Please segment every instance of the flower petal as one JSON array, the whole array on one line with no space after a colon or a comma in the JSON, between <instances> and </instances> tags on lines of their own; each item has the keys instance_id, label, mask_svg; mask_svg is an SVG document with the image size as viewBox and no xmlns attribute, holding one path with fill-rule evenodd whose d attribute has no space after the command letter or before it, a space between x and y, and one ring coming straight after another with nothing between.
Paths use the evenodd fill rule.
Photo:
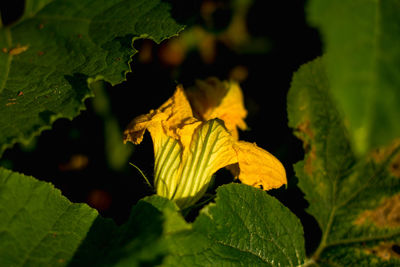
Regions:
<instances>
[{"instance_id":1,"label":"flower petal","mask_svg":"<svg viewBox=\"0 0 400 267\"><path fill-rule=\"evenodd\" d=\"M154 146L154 154L155 158L154 171L154 186L156 190L158 195L169 198L171 199L173 191L179 181L178 172L182 162L182 149L178 141L164 134L164 135L157 139L157 145L153 140Z\"/></svg>"},{"instance_id":2,"label":"flower petal","mask_svg":"<svg viewBox=\"0 0 400 267\"><path fill-rule=\"evenodd\" d=\"M190 104L187 99L184 91L182 87L178 86L173 96L170 98L156 110L152 110L147 114L136 117L128 126L124 133L124 142L130 141L136 144L140 144L143 138L143 136L145 131L147 128L152 135L153 142L156 139L154 135L158 135L159 131L163 130L165 134L175 139L180 139L178 132L180 128L187 124L192 124L197 121L193 116L192 110Z\"/></svg>"},{"instance_id":3,"label":"flower petal","mask_svg":"<svg viewBox=\"0 0 400 267\"><path fill-rule=\"evenodd\" d=\"M184 186L181 181L182 164L191 152L190 149L190 145L192 141L194 133L201 123L197 120L193 123L185 125L175 133L181 137L177 140L169 136L161 130L157 131L157 129L150 129L153 141L155 159L154 174L154 184L158 195L166 197L170 199L174 199L174 195L176 191L177 187Z\"/></svg>"},{"instance_id":4,"label":"flower petal","mask_svg":"<svg viewBox=\"0 0 400 267\"><path fill-rule=\"evenodd\" d=\"M248 129L244 119L247 115L247 112L244 106L243 95L239 86L236 82L222 82L215 78L209 78L204 81L200 80L196 81L196 88L187 91L187 95L195 113L201 120L206 121L211 119L218 118L224 121L226 127L235 139L238 140L238 132L237 127L243 130Z\"/></svg>"},{"instance_id":5,"label":"flower petal","mask_svg":"<svg viewBox=\"0 0 400 267\"><path fill-rule=\"evenodd\" d=\"M234 141L229 133L224 126L222 120L214 119L201 124L194 133L192 141L189 150L183 152L182 163L182 167L178 175L180 178L175 191L172 197L181 208L187 207L192 205L200 199L208 187L214 173L220 169L237 161L236 153L232 146Z\"/></svg>"},{"instance_id":6,"label":"flower petal","mask_svg":"<svg viewBox=\"0 0 400 267\"><path fill-rule=\"evenodd\" d=\"M239 169L240 169L239 178L243 183L256 187L262 187L265 191L273 188L278 188L284 184L287 184L285 169L279 160L275 158L272 154L252 143L242 141L238 141L233 146L237 154Z\"/></svg>"},{"instance_id":7,"label":"flower petal","mask_svg":"<svg viewBox=\"0 0 400 267\"><path fill-rule=\"evenodd\" d=\"M191 124L197 122L193 115L192 109L184 91L182 86L178 86L173 96L156 111L163 113L167 115L167 119L162 121L163 127L168 136L172 137L176 139L180 139L180 136L177 130L182 128L186 125Z\"/></svg>"}]
</instances>

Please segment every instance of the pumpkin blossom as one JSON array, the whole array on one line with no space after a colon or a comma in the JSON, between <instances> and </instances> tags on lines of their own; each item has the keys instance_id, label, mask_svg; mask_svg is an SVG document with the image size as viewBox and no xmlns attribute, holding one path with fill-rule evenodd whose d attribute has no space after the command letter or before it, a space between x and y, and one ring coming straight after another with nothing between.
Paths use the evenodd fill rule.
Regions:
<instances>
[{"instance_id":1,"label":"pumpkin blossom","mask_svg":"<svg viewBox=\"0 0 400 267\"><path fill-rule=\"evenodd\" d=\"M157 194L175 201L181 209L189 207L196 203L204 194L212 179L213 174L222 168L229 166L232 171L243 183L268 190L286 184L286 176L284 167L273 155L251 143L238 140L238 128L243 129L247 127L244 121L247 113L244 107L242 93L238 84L231 82L221 82L216 79L209 79L205 81L197 81L197 88L185 92L182 87L178 86L173 96L156 110L152 110L147 114L136 117L128 126L124 133L124 141L140 144L147 129L150 133L153 143L155 159L154 170L154 184Z\"/></svg>"}]
</instances>

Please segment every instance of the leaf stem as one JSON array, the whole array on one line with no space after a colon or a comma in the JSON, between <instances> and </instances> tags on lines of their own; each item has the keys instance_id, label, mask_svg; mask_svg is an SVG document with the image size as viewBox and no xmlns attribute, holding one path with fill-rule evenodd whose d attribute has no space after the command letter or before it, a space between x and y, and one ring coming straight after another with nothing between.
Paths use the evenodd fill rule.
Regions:
<instances>
[{"instance_id":1,"label":"leaf stem","mask_svg":"<svg viewBox=\"0 0 400 267\"><path fill-rule=\"evenodd\" d=\"M350 244L368 242L373 241L384 240L398 236L400 236L400 233L395 233L387 235L370 237L360 238L356 238L344 240L341 240L334 242L326 244L325 243L325 248L328 247L343 245L347 245Z\"/></svg>"},{"instance_id":2,"label":"leaf stem","mask_svg":"<svg viewBox=\"0 0 400 267\"><path fill-rule=\"evenodd\" d=\"M324 232L322 236L321 241L317 249L312 257L313 261L317 261L320 255L327 245L326 246L328 235L330 234L330 230L332 226L334 215L336 211L336 209L337 208L333 207L329 216L329 219Z\"/></svg>"},{"instance_id":3,"label":"leaf stem","mask_svg":"<svg viewBox=\"0 0 400 267\"><path fill-rule=\"evenodd\" d=\"M149 187L153 189L154 190L153 186L151 184L148 179L141 170L141 169L132 163L129 163L129 164L137 169L145 180Z\"/></svg>"}]
</instances>

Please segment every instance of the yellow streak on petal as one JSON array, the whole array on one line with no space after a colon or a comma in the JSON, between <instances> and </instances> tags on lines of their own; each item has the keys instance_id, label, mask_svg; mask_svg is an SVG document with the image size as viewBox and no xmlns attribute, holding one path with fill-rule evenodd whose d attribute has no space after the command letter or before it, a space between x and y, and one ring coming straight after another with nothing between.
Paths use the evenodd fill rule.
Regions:
<instances>
[{"instance_id":1,"label":"yellow streak on petal","mask_svg":"<svg viewBox=\"0 0 400 267\"><path fill-rule=\"evenodd\" d=\"M265 191L273 188L277 188L287 183L285 170L281 162L268 152L259 147L255 144L242 141L238 141L233 146L237 153L239 168L240 169L239 178L243 183L256 187L262 187Z\"/></svg>"},{"instance_id":2,"label":"yellow streak on petal","mask_svg":"<svg viewBox=\"0 0 400 267\"><path fill-rule=\"evenodd\" d=\"M158 195L169 198L171 198L173 192L176 188L179 176L177 174L179 170L181 163L181 156L182 152L181 147L178 142L174 139L165 135L156 140L153 140L154 146L155 163L154 166L154 185L156 189Z\"/></svg>"},{"instance_id":3,"label":"yellow streak on petal","mask_svg":"<svg viewBox=\"0 0 400 267\"><path fill-rule=\"evenodd\" d=\"M188 97L196 115L202 120L206 121L211 119L218 118L224 121L226 127L236 140L238 139L238 132L237 127L244 130L248 127L243 119L247 116L247 112L244 106L243 95L239 85L235 82L221 82L215 78L209 78L204 81L198 80L196 83L196 89L189 90L187 93Z\"/></svg>"},{"instance_id":4,"label":"yellow streak on petal","mask_svg":"<svg viewBox=\"0 0 400 267\"><path fill-rule=\"evenodd\" d=\"M232 145L235 141L223 125L222 121L218 119L214 119L203 123L197 127L192 135L193 137L190 148L183 153L181 170L178 174L180 180L175 194L174 199L181 208L184 208L193 205L197 200L201 198L208 186L214 173L220 169L237 161L237 155Z\"/></svg>"}]
</instances>

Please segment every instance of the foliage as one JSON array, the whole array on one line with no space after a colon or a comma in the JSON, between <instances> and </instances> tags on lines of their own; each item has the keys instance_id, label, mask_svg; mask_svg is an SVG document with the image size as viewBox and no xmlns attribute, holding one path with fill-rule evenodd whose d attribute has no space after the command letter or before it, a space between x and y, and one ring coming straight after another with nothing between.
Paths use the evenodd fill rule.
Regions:
<instances>
[{"instance_id":1,"label":"foliage","mask_svg":"<svg viewBox=\"0 0 400 267\"><path fill-rule=\"evenodd\" d=\"M216 204L210 204L201 210L200 214L189 230L177 232L167 239L172 251L165 263L166 266L219 266L223 265L244 266L297 266L303 264L305 255L303 233L299 220L285 207L278 201L260 190L245 185L231 184L218 188Z\"/></svg>"},{"instance_id":2,"label":"foliage","mask_svg":"<svg viewBox=\"0 0 400 267\"><path fill-rule=\"evenodd\" d=\"M400 11L400 2L395 0L383 1L372 1L360 0L344 2L331 0L315 0L310 2L308 12L311 23L319 27L325 42L325 47L327 52L326 59L326 70L330 83L331 91L346 119L346 127L349 131L350 137L357 155L365 155L372 148L376 148L383 145L389 145L392 140L400 136L400 125L398 121L400 114L400 106L397 102L400 98L400 90L398 90L400 82L400 49L400 39L399 35L400 19L398 15Z\"/></svg>"},{"instance_id":3,"label":"foliage","mask_svg":"<svg viewBox=\"0 0 400 267\"><path fill-rule=\"evenodd\" d=\"M96 211L84 204L73 204L60 194L62 193L47 183L38 181L32 177L28 177L5 169L0 169L0 234L0 266L15 266L64 265L73 255L98 215Z\"/></svg>"},{"instance_id":4,"label":"foliage","mask_svg":"<svg viewBox=\"0 0 400 267\"><path fill-rule=\"evenodd\" d=\"M301 225L298 219L274 198L264 194L261 190L234 184L222 187L218 191L216 204L211 204L203 209L200 215L193 224L186 223L173 202L157 196L153 196L140 201L132 210L131 216L127 223L119 227L112 222L99 216L95 210L84 204L74 204L70 202L49 184L5 169L0 169L1 208L1 239L0 246L1 264L5 266L42 265L63 266L68 263L72 266L103 265L117 265L138 266L145 263L150 264L160 263L167 252L171 252L165 263L166 266L176 266L176 264L193 265L199 262L208 261L209 265L240 262L245 265L252 264L273 266L277 264L292 266L301 264L304 259L304 244ZM255 208L260 212L252 214L248 211ZM10 208L5 203L14 203Z\"/></svg>"},{"instance_id":5,"label":"foliage","mask_svg":"<svg viewBox=\"0 0 400 267\"><path fill-rule=\"evenodd\" d=\"M294 76L288 100L289 125L297 130L296 134L303 140L306 153L305 159L295 165L295 170L299 180L299 186L303 191L309 203L308 211L315 217L322 231L322 238L319 246L312 256L312 260L324 266L378 265L377 266L400 264L400 259L393 250L400 240L399 206L400 202L400 182L398 168L400 157L400 142L394 142L391 146L374 151L366 157L357 159L351 149L350 141L346 133L343 120L340 116L330 94L330 87L325 70L324 59L319 58L314 61L302 66Z\"/></svg>"},{"instance_id":6,"label":"foliage","mask_svg":"<svg viewBox=\"0 0 400 267\"><path fill-rule=\"evenodd\" d=\"M105 80L113 85L125 81L125 75L130 69L129 64L133 55L137 52L132 46L133 41L140 38L148 38L158 42L175 35L184 28L172 19L169 12L170 6L158 0L146 1L141 0L129 1L124 0L104 1L53 1L52 2L29 1L22 18L14 24L0 29L0 91L0 154L16 142L26 142L43 130L48 129L57 118L74 118L84 107L83 100L94 95L88 84L94 80Z\"/></svg>"}]
</instances>

